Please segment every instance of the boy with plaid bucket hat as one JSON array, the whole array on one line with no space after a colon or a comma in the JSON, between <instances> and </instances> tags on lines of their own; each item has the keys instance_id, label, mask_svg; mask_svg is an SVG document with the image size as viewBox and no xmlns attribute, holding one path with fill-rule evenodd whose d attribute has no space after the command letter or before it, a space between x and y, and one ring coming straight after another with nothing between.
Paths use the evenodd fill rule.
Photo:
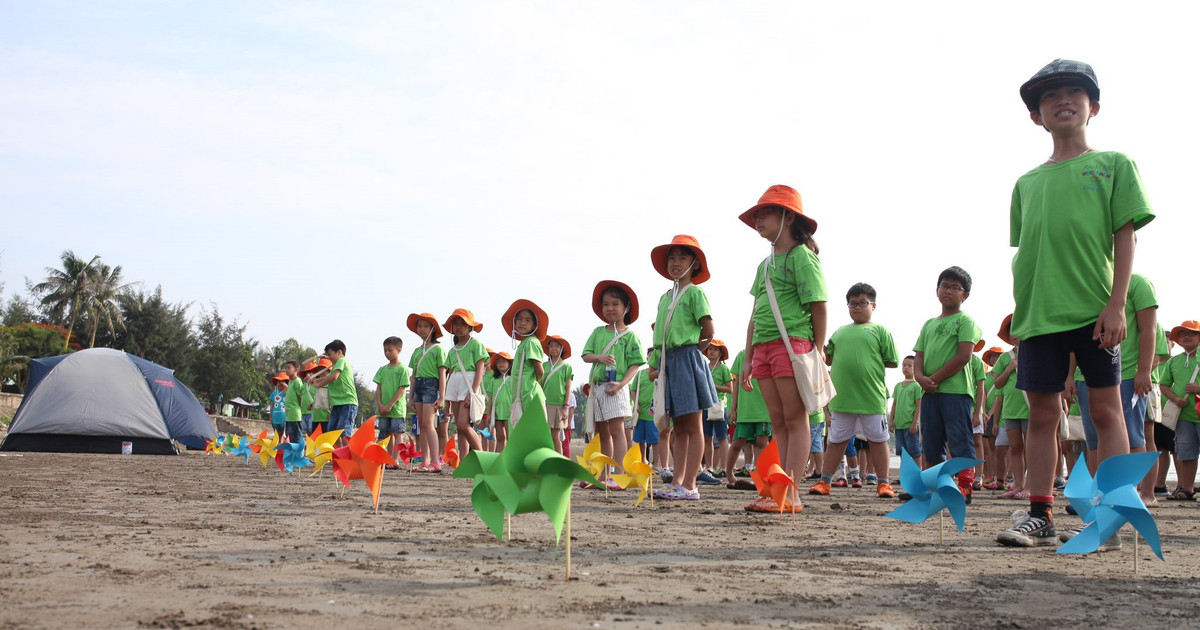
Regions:
<instances>
[{"instance_id":1,"label":"boy with plaid bucket hat","mask_svg":"<svg viewBox=\"0 0 1200 630\"><path fill-rule=\"evenodd\" d=\"M1123 153L1091 149L1085 136L1089 121L1100 111L1098 80L1090 64L1058 58L1034 74L1019 90L1032 121L1052 135L1051 157L1019 178L1013 190L1010 212L1010 245L1018 249L1012 263L1015 306L1011 329L1020 342L1021 369L1017 375L1017 387L1028 396L1030 410L1026 449L1030 503L1028 514L1016 519L1013 527L997 534L997 541L1003 545L1027 547L1057 544L1052 514L1057 422L1061 412L1060 397L1070 376L1070 360L1073 353L1088 387L1091 416L1098 435L1099 459L1130 452L1122 414L1120 344L1127 335L1125 311L1135 244L1134 231L1154 219L1134 162Z\"/></svg>"}]
</instances>

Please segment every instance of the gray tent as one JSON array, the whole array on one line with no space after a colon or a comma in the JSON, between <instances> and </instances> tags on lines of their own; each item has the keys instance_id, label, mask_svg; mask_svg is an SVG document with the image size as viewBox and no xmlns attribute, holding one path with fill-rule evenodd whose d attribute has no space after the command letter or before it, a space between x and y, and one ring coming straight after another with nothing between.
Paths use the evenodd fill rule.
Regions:
<instances>
[{"instance_id":1,"label":"gray tent","mask_svg":"<svg viewBox=\"0 0 1200 630\"><path fill-rule=\"evenodd\" d=\"M186 387L175 378L171 370L125 352L109 349L89 349L72 354L32 361L27 392L12 421L8 435L0 450L9 451L98 452L120 453L122 442L133 442L133 453L176 453L173 440L195 448L203 447L206 440L215 436L215 429L205 410Z\"/></svg>"}]
</instances>

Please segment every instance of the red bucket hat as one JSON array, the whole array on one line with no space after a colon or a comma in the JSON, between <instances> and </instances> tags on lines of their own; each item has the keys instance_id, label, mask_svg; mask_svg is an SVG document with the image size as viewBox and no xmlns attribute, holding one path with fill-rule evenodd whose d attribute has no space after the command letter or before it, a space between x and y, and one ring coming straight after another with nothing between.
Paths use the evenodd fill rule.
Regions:
<instances>
[{"instance_id":1,"label":"red bucket hat","mask_svg":"<svg viewBox=\"0 0 1200 630\"><path fill-rule=\"evenodd\" d=\"M671 280L676 280L667 272L666 261L669 248L678 246L687 248L693 252L700 267L700 272L692 277L691 282L698 285L709 279L710 275L705 254L694 237L681 234L674 237L671 242L654 248L651 253L651 258L654 268L664 277Z\"/></svg>"},{"instance_id":2,"label":"red bucket hat","mask_svg":"<svg viewBox=\"0 0 1200 630\"><path fill-rule=\"evenodd\" d=\"M800 194L794 189L785 185L772 185L760 198L758 204L739 215L739 219L751 228L756 228L754 215L760 209L768 207L778 207L797 215L798 219L804 222L810 235L815 233L817 229L817 221L804 214Z\"/></svg>"},{"instance_id":3,"label":"red bucket hat","mask_svg":"<svg viewBox=\"0 0 1200 630\"><path fill-rule=\"evenodd\" d=\"M628 311L625 316L625 324L629 325L638 319L639 313L638 299L634 291L626 284L613 280L601 280L594 288L592 299L592 305L594 313L604 321L601 305L604 292L610 288L618 288L625 292L629 298L629 302Z\"/></svg>"},{"instance_id":4,"label":"red bucket hat","mask_svg":"<svg viewBox=\"0 0 1200 630\"><path fill-rule=\"evenodd\" d=\"M544 311L532 301L525 299L518 299L511 305L502 317L502 323L505 334L512 334L515 327L514 324L515 317L520 310L529 310L534 314L536 321L536 327L532 335L544 342L546 338L546 331L548 327L548 317Z\"/></svg>"}]
</instances>

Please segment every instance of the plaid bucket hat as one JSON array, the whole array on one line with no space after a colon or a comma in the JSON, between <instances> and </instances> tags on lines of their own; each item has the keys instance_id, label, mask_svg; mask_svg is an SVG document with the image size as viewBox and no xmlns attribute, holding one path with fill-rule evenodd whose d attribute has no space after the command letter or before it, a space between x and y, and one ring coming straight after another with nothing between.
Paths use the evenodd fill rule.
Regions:
<instances>
[{"instance_id":1,"label":"plaid bucket hat","mask_svg":"<svg viewBox=\"0 0 1200 630\"><path fill-rule=\"evenodd\" d=\"M1037 111L1041 93L1048 87L1068 82L1078 82L1086 88L1093 101L1098 101L1100 97L1100 92L1097 79L1093 69L1089 64L1078 61L1063 59L1056 59L1041 69L1020 87L1020 96L1030 112Z\"/></svg>"}]
</instances>

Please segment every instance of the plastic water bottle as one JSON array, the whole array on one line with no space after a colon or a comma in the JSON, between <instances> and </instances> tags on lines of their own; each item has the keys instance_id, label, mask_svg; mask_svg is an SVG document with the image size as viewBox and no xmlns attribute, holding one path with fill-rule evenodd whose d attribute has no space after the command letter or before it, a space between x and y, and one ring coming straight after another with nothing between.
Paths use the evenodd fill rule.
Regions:
<instances>
[{"instance_id":1,"label":"plastic water bottle","mask_svg":"<svg viewBox=\"0 0 1200 630\"><path fill-rule=\"evenodd\" d=\"M605 374L604 378L606 383L612 383L617 381L616 373L616 369L615 365L607 365L605 370Z\"/></svg>"}]
</instances>

